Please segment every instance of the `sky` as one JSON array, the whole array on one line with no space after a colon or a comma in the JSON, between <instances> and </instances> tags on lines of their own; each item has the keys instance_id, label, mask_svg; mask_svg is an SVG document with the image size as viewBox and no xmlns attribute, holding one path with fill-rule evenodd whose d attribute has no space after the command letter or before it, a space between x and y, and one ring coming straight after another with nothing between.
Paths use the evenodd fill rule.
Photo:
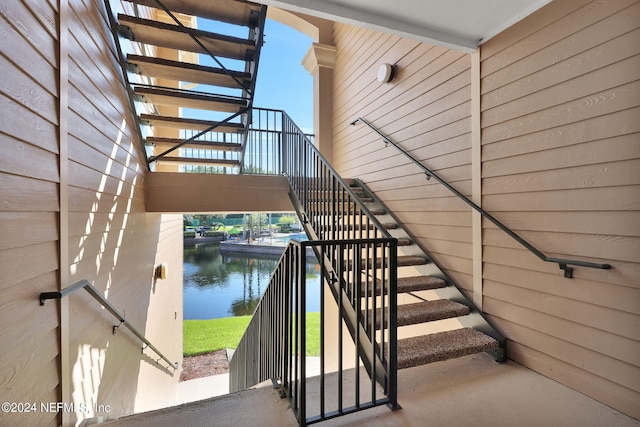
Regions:
<instances>
[{"instance_id":1,"label":"sky","mask_svg":"<svg viewBox=\"0 0 640 427\"><path fill-rule=\"evenodd\" d=\"M304 132L313 133L313 78L300 63L313 42L311 38L289 27L272 20L268 19L266 23L264 40L259 63L257 84L255 92L254 107L258 107L284 110ZM246 38L247 34L246 28L209 21L202 20L198 23L199 29L223 34ZM231 69L244 69L237 61L220 59L222 63ZM213 60L205 55L201 55L200 64L219 67ZM227 93L237 95L238 91ZM197 116L189 114L192 118Z\"/></svg>"}]
</instances>

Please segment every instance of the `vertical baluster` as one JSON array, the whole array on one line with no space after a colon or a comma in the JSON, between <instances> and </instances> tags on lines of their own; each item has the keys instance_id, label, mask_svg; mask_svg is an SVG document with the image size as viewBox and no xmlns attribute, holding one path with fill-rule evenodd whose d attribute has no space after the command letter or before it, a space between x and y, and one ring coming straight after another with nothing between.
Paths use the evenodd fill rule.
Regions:
<instances>
[{"instance_id":1,"label":"vertical baluster","mask_svg":"<svg viewBox=\"0 0 640 427\"><path fill-rule=\"evenodd\" d=\"M355 259L354 271L355 281L353 285L355 298L356 323L355 332L355 338L356 348L358 348L360 340L360 329L359 325L361 322L361 287L362 267L361 263L362 257L362 245L358 243L355 247L354 253ZM359 357L359 351L355 351L355 406L360 409L360 380Z\"/></svg>"},{"instance_id":2,"label":"vertical baluster","mask_svg":"<svg viewBox=\"0 0 640 427\"><path fill-rule=\"evenodd\" d=\"M294 342L293 347L294 354L293 363L294 364L293 393L292 406L297 415L299 412L299 401L300 397L299 390L299 383L300 379L299 370L299 315L298 310L299 294L298 279L299 281L298 263L299 257L298 248L296 245L295 254L295 259L293 265L293 278L292 290L294 294L293 308L294 324L293 338Z\"/></svg>"},{"instance_id":3,"label":"vertical baluster","mask_svg":"<svg viewBox=\"0 0 640 427\"><path fill-rule=\"evenodd\" d=\"M390 259L389 282L389 313L390 321L389 344L388 352L389 354L389 388L387 392L393 409L398 409L397 394L397 241L390 242Z\"/></svg>"},{"instance_id":4,"label":"vertical baluster","mask_svg":"<svg viewBox=\"0 0 640 427\"><path fill-rule=\"evenodd\" d=\"M306 419L306 379L307 375L306 370L306 248L305 244L300 244L300 259L299 263L300 273L299 288L300 298L298 312L299 310L300 326L300 353L301 373L300 394L301 398L300 413L300 419L303 424Z\"/></svg>"},{"instance_id":5,"label":"vertical baluster","mask_svg":"<svg viewBox=\"0 0 640 427\"><path fill-rule=\"evenodd\" d=\"M342 390L343 378L343 365L342 361L343 355L343 327L342 323L343 297L342 287L339 282L338 291L338 412L342 414L343 408L342 396L343 388ZM338 274L338 280L342 280L344 252L344 246L340 245L339 248L339 253L337 270Z\"/></svg>"},{"instance_id":6,"label":"vertical baluster","mask_svg":"<svg viewBox=\"0 0 640 427\"><path fill-rule=\"evenodd\" d=\"M324 348L325 340L325 301L324 288L325 280L329 280L324 273L325 270L322 267L322 263L325 257L326 246L322 245L320 249L320 259L318 260L320 264L320 287L319 291L320 305L320 412L321 418L325 418L325 346Z\"/></svg>"},{"instance_id":7,"label":"vertical baluster","mask_svg":"<svg viewBox=\"0 0 640 427\"><path fill-rule=\"evenodd\" d=\"M375 360L376 350L377 328L377 298L374 296L372 299L372 307L371 330L371 352L374 356L373 358L371 378L372 378L371 396L372 402L376 402L376 395L375 378L377 378L377 372ZM374 246L373 263L374 261L373 267L376 272L378 271L377 264L377 248L378 247Z\"/></svg>"}]
</instances>

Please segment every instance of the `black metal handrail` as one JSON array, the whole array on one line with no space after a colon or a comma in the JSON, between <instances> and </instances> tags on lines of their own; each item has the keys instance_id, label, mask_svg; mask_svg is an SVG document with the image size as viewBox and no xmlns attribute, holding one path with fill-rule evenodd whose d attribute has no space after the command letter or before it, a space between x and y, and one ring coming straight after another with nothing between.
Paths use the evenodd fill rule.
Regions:
<instances>
[{"instance_id":1,"label":"black metal handrail","mask_svg":"<svg viewBox=\"0 0 640 427\"><path fill-rule=\"evenodd\" d=\"M564 270L564 276L568 278L573 278L573 268L569 266L577 266L601 269L612 269L611 265L604 263L598 263L569 259L550 257L546 255L513 231L447 182L434 172L424 165L403 148L362 117L359 117L351 123L352 126L360 122L365 124L380 136L386 144L391 144L425 172L427 179L434 178L468 205L503 231L543 261L559 264L560 269Z\"/></svg>"},{"instance_id":2,"label":"black metal handrail","mask_svg":"<svg viewBox=\"0 0 640 427\"><path fill-rule=\"evenodd\" d=\"M59 291L47 292L40 293L40 306L44 305L46 300L51 299L61 299L83 288L106 309L121 322L117 325L114 325L112 330L114 335L121 325L125 326L149 348L155 352L161 358L157 360L157 364L162 359L171 366L174 370L178 370L178 362L172 362L162 353L140 332L132 324L128 322L126 318L87 280L81 280Z\"/></svg>"},{"instance_id":3,"label":"black metal handrail","mask_svg":"<svg viewBox=\"0 0 640 427\"><path fill-rule=\"evenodd\" d=\"M283 254L255 311L251 321L230 362L230 389L233 393L271 379L288 399L300 425L305 425L385 404L397 408L397 313L396 284L397 240L392 238L380 239L355 239L332 241L291 241ZM307 303L316 297L320 304L319 339L319 371L314 378L307 368ZM350 324L346 319L356 315L358 327L352 334L358 348L351 368L344 366L342 330ZM312 290L307 287L307 248L313 248L320 261L320 288ZM325 285L331 289L338 308L337 318L332 319L326 314ZM368 375L359 369L360 363L367 365L369 356L380 362L371 365ZM326 363L327 356L337 360L337 371L329 372ZM328 354L328 343L335 343L337 354ZM308 399L308 395L318 395L318 401L313 403ZM376 262L379 256L390 261L381 265ZM353 389L347 389L348 379L353 378ZM333 262L329 262L329 254L339 255ZM377 337L372 342L366 338L369 334ZM335 326L334 330L327 331L327 324Z\"/></svg>"}]
</instances>

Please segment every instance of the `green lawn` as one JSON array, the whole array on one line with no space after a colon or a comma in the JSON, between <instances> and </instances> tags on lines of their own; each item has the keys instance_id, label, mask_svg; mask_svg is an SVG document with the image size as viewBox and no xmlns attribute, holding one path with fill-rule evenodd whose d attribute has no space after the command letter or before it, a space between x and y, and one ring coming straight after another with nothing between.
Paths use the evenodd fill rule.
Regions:
<instances>
[{"instance_id":1,"label":"green lawn","mask_svg":"<svg viewBox=\"0 0 640 427\"><path fill-rule=\"evenodd\" d=\"M226 318L206 320L183 320L183 352L185 356L189 356L208 353L226 348L236 348L242 337L250 321L251 316L239 316ZM307 313L307 356L320 356L319 332L320 318L319 313Z\"/></svg>"}]
</instances>

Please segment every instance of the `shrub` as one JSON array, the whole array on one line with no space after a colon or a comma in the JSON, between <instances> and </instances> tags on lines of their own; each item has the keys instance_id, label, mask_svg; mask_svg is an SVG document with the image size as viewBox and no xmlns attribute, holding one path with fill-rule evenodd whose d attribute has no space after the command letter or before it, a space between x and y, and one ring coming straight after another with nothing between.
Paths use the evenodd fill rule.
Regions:
<instances>
[{"instance_id":1,"label":"shrub","mask_svg":"<svg viewBox=\"0 0 640 427\"><path fill-rule=\"evenodd\" d=\"M195 238L196 236L196 232L194 231L184 231L183 236L185 238Z\"/></svg>"},{"instance_id":2,"label":"shrub","mask_svg":"<svg viewBox=\"0 0 640 427\"><path fill-rule=\"evenodd\" d=\"M204 234L205 237L218 237L225 238L227 234L226 231L220 230L213 230L215 231L210 230L208 232L207 230Z\"/></svg>"},{"instance_id":3,"label":"shrub","mask_svg":"<svg viewBox=\"0 0 640 427\"><path fill-rule=\"evenodd\" d=\"M297 217L293 216L284 216L279 219L279 221L277 225L280 227L280 232L285 233L291 232L291 225L295 224L297 221Z\"/></svg>"}]
</instances>

